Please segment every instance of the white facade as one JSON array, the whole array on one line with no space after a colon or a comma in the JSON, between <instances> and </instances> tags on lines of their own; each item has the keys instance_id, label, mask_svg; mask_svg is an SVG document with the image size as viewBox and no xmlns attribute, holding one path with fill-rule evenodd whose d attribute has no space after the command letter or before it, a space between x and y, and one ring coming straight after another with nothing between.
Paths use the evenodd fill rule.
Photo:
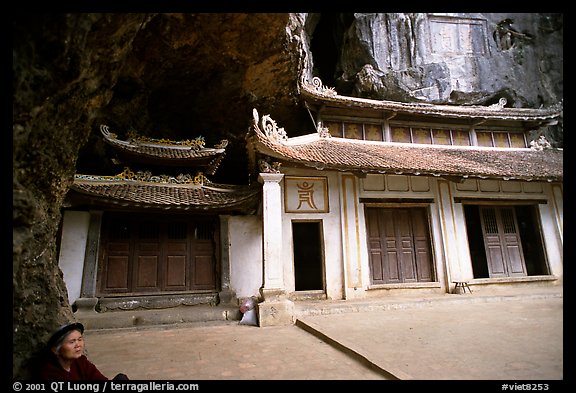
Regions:
<instances>
[{"instance_id":1,"label":"white facade","mask_svg":"<svg viewBox=\"0 0 576 393\"><path fill-rule=\"evenodd\" d=\"M448 293L454 288L453 281L467 281L478 290L490 284L562 280L562 188L560 184L472 179L459 183L433 177L369 174L364 179L348 173L282 168L285 176L315 177L325 176L328 183L329 211L318 213L286 213L285 198L282 199L282 253L285 289L288 294L295 292L294 279L294 256L291 222L308 220L321 222L323 235L323 252L325 292L328 299L348 299L399 293L408 290ZM501 278L474 278L463 206L467 203L499 204L537 204L538 217L549 275ZM364 208L369 205L393 207L414 206L426 207L428 214L431 248L435 280L431 282L396 284L371 285ZM282 181L282 193L286 191Z\"/></svg>"},{"instance_id":2,"label":"white facade","mask_svg":"<svg viewBox=\"0 0 576 393\"><path fill-rule=\"evenodd\" d=\"M408 292L429 293L450 293L454 286L453 281L468 281L475 292L498 285L514 285L526 283L561 283L563 274L563 188L561 183L469 179L459 183L436 177L374 174L369 174L362 178L351 173L286 167L278 174L261 174L264 185L264 207L261 215L241 216L221 216L227 222L219 239L226 244L229 278L229 289L239 299L262 294L265 302L274 299L290 315L290 301L297 301L311 295L305 291L296 291L295 282L293 222L318 222L321 233L322 265L322 299L347 299L386 296ZM548 274L505 278L474 277L464 210L464 206L469 203L491 205L507 205L526 204L537 207L537 217ZM424 207L427 211L434 279L432 281L394 284L371 284L365 210L367 206L386 207ZM83 278L90 213L81 211L65 211L59 261L69 293L71 305L80 297L83 281L90 282L95 280ZM298 211L286 205L295 203L287 194L286 183L292 179L298 179L302 185L309 177L326 185L325 193L316 194L318 211Z\"/></svg>"}]
</instances>

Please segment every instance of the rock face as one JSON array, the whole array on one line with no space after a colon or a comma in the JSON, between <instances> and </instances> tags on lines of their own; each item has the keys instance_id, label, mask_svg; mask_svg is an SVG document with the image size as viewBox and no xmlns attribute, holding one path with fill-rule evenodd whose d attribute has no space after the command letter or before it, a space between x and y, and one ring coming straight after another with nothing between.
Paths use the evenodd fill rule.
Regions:
<instances>
[{"instance_id":1,"label":"rock face","mask_svg":"<svg viewBox=\"0 0 576 393\"><path fill-rule=\"evenodd\" d=\"M75 173L116 174L122 170L106 157L110 154L97 129L102 122L119 134L133 128L144 135L177 139L205 136L207 146L229 138L228 156L213 181L247 184L244 138L254 107L262 114L269 114L291 134L312 132L314 126L306 109L297 98L299 77L320 76L326 86L334 86L339 93L378 99L456 104L491 104L503 96L511 106L536 107L560 102L563 94L562 53L562 15L553 14L170 14L27 14L13 18L13 378L29 378L28 361L57 326L74 318L58 263L58 242L62 203ZM547 138L562 144L561 123Z\"/></svg>"},{"instance_id":2,"label":"rock face","mask_svg":"<svg viewBox=\"0 0 576 393\"><path fill-rule=\"evenodd\" d=\"M340 88L340 93L370 98L466 105L491 103L504 94L510 106L535 107L552 104L561 98L563 81L562 72L562 15L532 14L419 14L354 14L340 39L339 60L329 78Z\"/></svg>"}]
</instances>

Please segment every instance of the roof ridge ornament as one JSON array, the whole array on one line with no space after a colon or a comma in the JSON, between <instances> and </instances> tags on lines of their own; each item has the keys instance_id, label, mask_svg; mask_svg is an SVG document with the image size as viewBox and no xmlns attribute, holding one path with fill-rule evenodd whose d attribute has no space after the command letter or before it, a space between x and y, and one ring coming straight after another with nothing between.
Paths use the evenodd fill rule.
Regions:
<instances>
[{"instance_id":1,"label":"roof ridge ornament","mask_svg":"<svg viewBox=\"0 0 576 393\"><path fill-rule=\"evenodd\" d=\"M149 171L140 171L133 172L127 165L122 172L116 175L111 176L103 175L91 175L75 174L75 179L80 180L102 180L106 181L125 180L165 184L180 184L203 185L212 183L200 170L194 177L189 174L184 174L182 173L176 176L172 176L163 174L158 175L154 175Z\"/></svg>"},{"instance_id":2,"label":"roof ridge ornament","mask_svg":"<svg viewBox=\"0 0 576 393\"><path fill-rule=\"evenodd\" d=\"M189 148L195 151L201 151L206 149L206 144L204 136L198 136L193 139L188 139L175 141L165 138L159 139L141 135L132 127L126 134L127 140L122 142L126 144L130 144L136 146L150 145L171 147L172 146L182 148ZM114 140L121 141L116 133L110 132L109 126L102 124L100 126L100 130L104 137L110 140ZM215 145L213 149L225 149L229 142L227 139L222 139L219 144Z\"/></svg>"},{"instance_id":3,"label":"roof ridge ornament","mask_svg":"<svg viewBox=\"0 0 576 393\"><path fill-rule=\"evenodd\" d=\"M317 132L320 138L331 138L331 134L328 127L324 127L323 125L320 125L317 130Z\"/></svg>"},{"instance_id":4,"label":"roof ridge ornament","mask_svg":"<svg viewBox=\"0 0 576 393\"><path fill-rule=\"evenodd\" d=\"M318 93L322 95L334 96L338 95L334 87L327 87L323 85L323 83L319 77L313 77L311 83L307 81L305 82L309 85Z\"/></svg>"},{"instance_id":5,"label":"roof ridge ornament","mask_svg":"<svg viewBox=\"0 0 576 393\"><path fill-rule=\"evenodd\" d=\"M150 143L162 145L175 145L188 146L195 150L202 150L205 146L205 138L201 135L191 140L189 139L177 141L172 140L165 138L158 139L138 134L138 132L134 129L130 129L127 133L128 141L132 142L136 144L145 143Z\"/></svg>"},{"instance_id":6,"label":"roof ridge ornament","mask_svg":"<svg viewBox=\"0 0 576 393\"><path fill-rule=\"evenodd\" d=\"M530 143L530 148L537 151L541 151L547 149L552 149L551 145L547 140L544 135L542 135L536 140L532 140Z\"/></svg>"},{"instance_id":7,"label":"roof ridge ornament","mask_svg":"<svg viewBox=\"0 0 576 393\"><path fill-rule=\"evenodd\" d=\"M254 107L253 112L254 127L262 133L268 138L274 141L279 142L284 142L288 140L287 134L283 128L279 128L274 120L268 115L263 115L261 121L259 120L259 115L256 109ZM260 122L260 126L257 124Z\"/></svg>"},{"instance_id":8,"label":"roof ridge ornament","mask_svg":"<svg viewBox=\"0 0 576 393\"><path fill-rule=\"evenodd\" d=\"M270 160L260 159L258 162L260 172L263 173L281 173L280 170L281 163L279 162L270 162Z\"/></svg>"},{"instance_id":9,"label":"roof ridge ornament","mask_svg":"<svg viewBox=\"0 0 576 393\"><path fill-rule=\"evenodd\" d=\"M507 99L505 97L501 97L497 103L490 105L489 104L489 108L499 110L504 108L507 103Z\"/></svg>"}]
</instances>

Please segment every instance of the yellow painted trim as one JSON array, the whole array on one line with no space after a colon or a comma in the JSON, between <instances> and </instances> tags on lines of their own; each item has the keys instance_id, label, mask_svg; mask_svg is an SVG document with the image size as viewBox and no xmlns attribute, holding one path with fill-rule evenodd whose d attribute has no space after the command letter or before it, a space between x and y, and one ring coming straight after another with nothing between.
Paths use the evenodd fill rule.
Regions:
<instances>
[{"instance_id":1,"label":"yellow painted trim","mask_svg":"<svg viewBox=\"0 0 576 393\"><path fill-rule=\"evenodd\" d=\"M355 181L355 176L351 175L342 175L342 190L343 198L342 198L344 217L344 235L345 243L344 250L346 257L347 288L357 288L361 287L361 279L362 275L360 255L359 232L359 227L358 206L357 204L358 198ZM352 204L354 211L354 216L356 252L358 276L357 281L353 282L352 281L351 267L349 263L351 257L351 253L349 248L350 242L350 235L348 231L348 211L347 188L346 184L349 178L352 183L353 199Z\"/></svg>"},{"instance_id":2,"label":"yellow painted trim","mask_svg":"<svg viewBox=\"0 0 576 393\"><path fill-rule=\"evenodd\" d=\"M443 263L445 267L445 283L448 290L450 289L451 268L448 255L449 252L447 244L448 243L448 239L446 231L446 219L444 211L443 194L441 186L444 182L437 180L438 197L438 201L440 209L440 223L442 234L442 239L444 260Z\"/></svg>"}]
</instances>

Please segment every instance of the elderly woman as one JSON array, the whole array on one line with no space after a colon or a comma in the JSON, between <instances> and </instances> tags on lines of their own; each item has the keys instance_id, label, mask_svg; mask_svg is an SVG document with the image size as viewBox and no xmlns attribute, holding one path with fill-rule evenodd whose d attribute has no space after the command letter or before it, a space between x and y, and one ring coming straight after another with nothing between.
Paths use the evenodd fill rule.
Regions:
<instances>
[{"instance_id":1,"label":"elderly woman","mask_svg":"<svg viewBox=\"0 0 576 393\"><path fill-rule=\"evenodd\" d=\"M88 360L84 353L84 347L85 345L83 336L84 326L80 323L70 323L61 327L52 335L47 344L47 352L46 357L40 366L39 377L45 380L108 380L108 378L102 374L94 364ZM129 379L123 374L119 374L113 379Z\"/></svg>"}]
</instances>

